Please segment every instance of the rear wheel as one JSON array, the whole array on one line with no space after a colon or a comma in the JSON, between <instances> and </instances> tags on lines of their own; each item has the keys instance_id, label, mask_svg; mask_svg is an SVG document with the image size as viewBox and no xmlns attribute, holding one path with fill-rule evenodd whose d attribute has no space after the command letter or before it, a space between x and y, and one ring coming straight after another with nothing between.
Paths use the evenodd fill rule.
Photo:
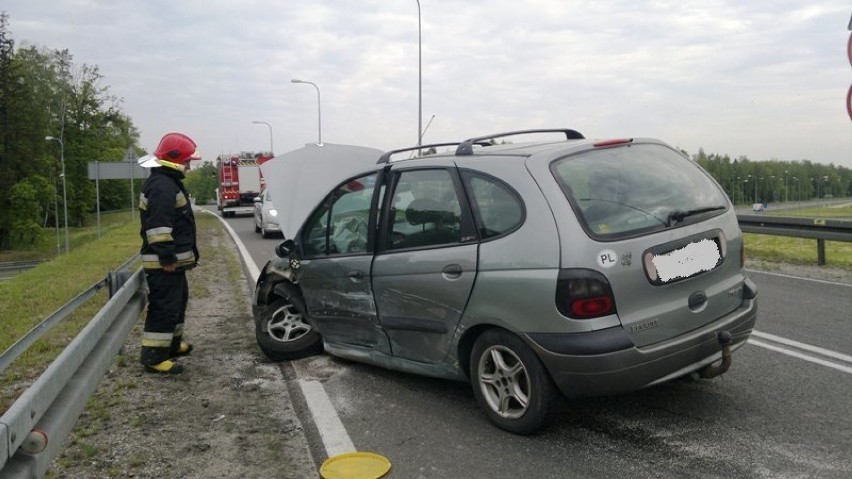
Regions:
<instances>
[{"instance_id":1,"label":"rear wheel","mask_svg":"<svg viewBox=\"0 0 852 479\"><path fill-rule=\"evenodd\" d=\"M500 428L513 433L525 435L535 433L554 416L561 398L550 376L535 353L518 337L504 330L492 329L482 334L476 341L471 353L470 374L474 394L479 404L485 411L489 419Z\"/></svg>"},{"instance_id":2,"label":"rear wheel","mask_svg":"<svg viewBox=\"0 0 852 479\"><path fill-rule=\"evenodd\" d=\"M274 361L279 361L304 357L320 353L322 349L321 337L305 319L304 310L304 305L300 298L293 296L287 298L279 297L269 304L259 317L255 318L256 326L256 337L260 348L267 357Z\"/></svg>"}]
</instances>

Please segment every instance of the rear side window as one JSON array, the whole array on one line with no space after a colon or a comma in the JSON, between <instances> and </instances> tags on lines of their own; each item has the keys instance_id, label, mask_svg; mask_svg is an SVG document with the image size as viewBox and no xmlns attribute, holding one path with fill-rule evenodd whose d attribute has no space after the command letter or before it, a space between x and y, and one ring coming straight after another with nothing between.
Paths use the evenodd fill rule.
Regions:
<instances>
[{"instance_id":1,"label":"rear side window","mask_svg":"<svg viewBox=\"0 0 852 479\"><path fill-rule=\"evenodd\" d=\"M507 186L496 179L464 171L463 177L472 202L478 214L478 227L481 239L485 240L494 237L498 236L513 230L520 226L524 218L524 207L519 197Z\"/></svg>"},{"instance_id":2,"label":"rear side window","mask_svg":"<svg viewBox=\"0 0 852 479\"><path fill-rule=\"evenodd\" d=\"M655 144L634 144L623 147L596 149L557 160L551 166L551 170L593 237L604 239L614 239L692 223L720 213L728 208L727 198L717 186L696 164L670 148Z\"/></svg>"}]
</instances>

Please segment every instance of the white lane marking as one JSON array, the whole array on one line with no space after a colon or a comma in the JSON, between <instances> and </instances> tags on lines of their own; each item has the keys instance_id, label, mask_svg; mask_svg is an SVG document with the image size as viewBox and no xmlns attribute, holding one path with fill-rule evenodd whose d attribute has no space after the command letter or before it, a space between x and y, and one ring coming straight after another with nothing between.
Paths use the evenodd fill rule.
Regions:
<instances>
[{"instance_id":1,"label":"white lane marking","mask_svg":"<svg viewBox=\"0 0 852 479\"><path fill-rule=\"evenodd\" d=\"M848 374L852 374L852 367L848 367L800 353L786 349L781 347L775 346L752 339L749 339L748 342L756 346L761 347L793 357L831 368Z\"/></svg>"},{"instance_id":2,"label":"white lane marking","mask_svg":"<svg viewBox=\"0 0 852 479\"><path fill-rule=\"evenodd\" d=\"M746 269L744 270L750 273L755 273L786 278L790 279L803 280L826 284L848 287L852 288L852 284L840 282L825 280L811 278L786 274L770 272L763 271L750 269Z\"/></svg>"},{"instance_id":3,"label":"white lane marking","mask_svg":"<svg viewBox=\"0 0 852 479\"><path fill-rule=\"evenodd\" d=\"M852 363L852 356L815 346L788 339L786 338L755 330L753 330L751 335L760 338L794 347L800 349L813 352L825 356L833 358L850 363Z\"/></svg>"},{"instance_id":4,"label":"white lane marking","mask_svg":"<svg viewBox=\"0 0 852 479\"><path fill-rule=\"evenodd\" d=\"M318 381L298 380L299 384L313 417L329 458L339 454L356 451L355 447L323 387L322 383Z\"/></svg>"}]
</instances>

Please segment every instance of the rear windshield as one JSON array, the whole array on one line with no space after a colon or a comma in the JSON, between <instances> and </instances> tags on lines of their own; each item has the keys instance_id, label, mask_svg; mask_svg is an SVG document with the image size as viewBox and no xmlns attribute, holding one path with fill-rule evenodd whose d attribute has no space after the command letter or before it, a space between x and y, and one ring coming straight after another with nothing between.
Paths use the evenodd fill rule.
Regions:
<instances>
[{"instance_id":1,"label":"rear windshield","mask_svg":"<svg viewBox=\"0 0 852 479\"><path fill-rule=\"evenodd\" d=\"M557 160L551 166L551 170L591 235L601 239L614 239L689 224L720 213L727 208L727 199L717 186L696 164L670 148L655 144L633 144L629 146L593 150Z\"/></svg>"}]
</instances>

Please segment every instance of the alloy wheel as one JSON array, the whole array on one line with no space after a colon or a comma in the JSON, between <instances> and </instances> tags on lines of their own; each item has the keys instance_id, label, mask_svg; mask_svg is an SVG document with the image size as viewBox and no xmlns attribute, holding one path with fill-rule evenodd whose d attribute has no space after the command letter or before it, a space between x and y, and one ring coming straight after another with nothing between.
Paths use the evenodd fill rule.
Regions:
<instances>
[{"instance_id":1,"label":"alloy wheel","mask_svg":"<svg viewBox=\"0 0 852 479\"><path fill-rule=\"evenodd\" d=\"M282 342L287 342L296 340L304 336L313 329L308 323L304 322L302 316L296 309L292 303L287 303L275 311L271 316L267 323L268 335L273 339Z\"/></svg>"},{"instance_id":2,"label":"alloy wheel","mask_svg":"<svg viewBox=\"0 0 852 479\"><path fill-rule=\"evenodd\" d=\"M520 358L511 349L498 345L494 345L487 349L480 357L478 368L478 378L479 386L486 401L491 409L500 416L507 419L517 419L524 415L529 406L530 396L530 383L527 370Z\"/></svg>"}]
</instances>

